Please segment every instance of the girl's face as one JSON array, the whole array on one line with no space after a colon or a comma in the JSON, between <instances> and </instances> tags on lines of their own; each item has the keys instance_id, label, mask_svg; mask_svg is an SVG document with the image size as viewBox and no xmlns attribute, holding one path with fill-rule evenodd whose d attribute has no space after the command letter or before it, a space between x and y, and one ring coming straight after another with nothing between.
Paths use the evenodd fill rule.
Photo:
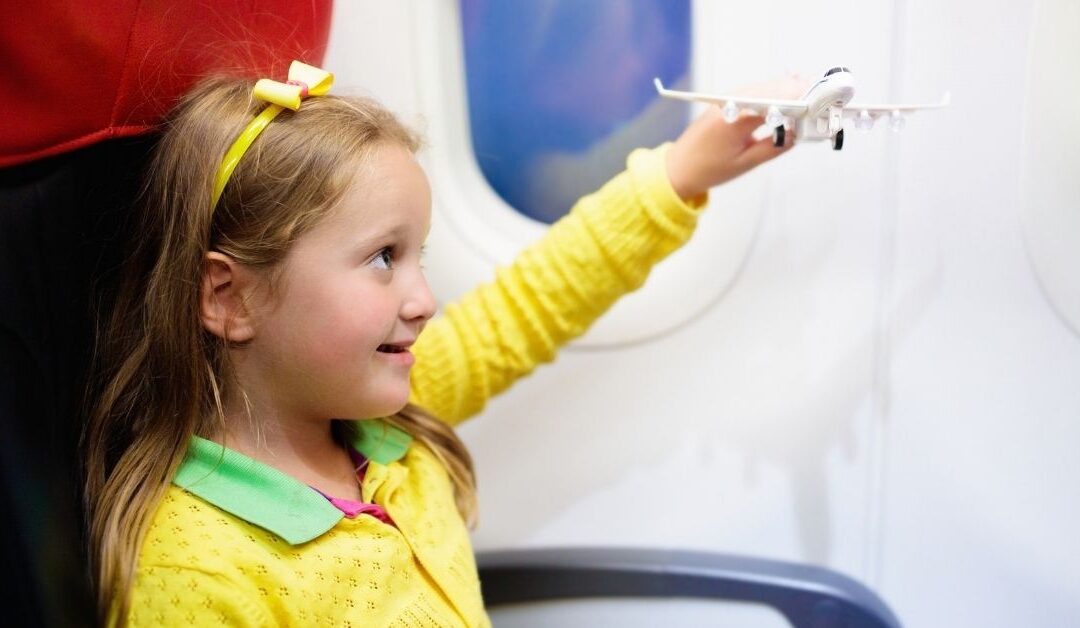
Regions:
<instances>
[{"instance_id":1,"label":"girl's face","mask_svg":"<svg viewBox=\"0 0 1080 628\"><path fill-rule=\"evenodd\" d=\"M243 358L258 369L260 393L284 416L313 420L335 418L360 419L387 416L400 410L407 402L413 356L408 349L437 308L421 268L421 251L430 226L430 190L426 177L407 148L389 144L375 149L340 205L294 243L284 260L284 269L273 295L256 312L256 330Z\"/></svg>"}]
</instances>

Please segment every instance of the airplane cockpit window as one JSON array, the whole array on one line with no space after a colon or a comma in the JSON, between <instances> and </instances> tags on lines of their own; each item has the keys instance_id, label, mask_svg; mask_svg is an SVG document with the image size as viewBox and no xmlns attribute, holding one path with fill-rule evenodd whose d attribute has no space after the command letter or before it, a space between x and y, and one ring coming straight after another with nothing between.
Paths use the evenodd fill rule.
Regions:
<instances>
[{"instance_id":1,"label":"airplane cockpit window","mask_svg":"<svg viewBox=\"0 0 1080 628\"><path fill-rule=\"evenodd\" d=\"M846 69L842 67L833 67L826 72L824 76L827 77L831 75L842 71L846 71Z\"/></svg>"},{"instance_id":2,"label":"airplane cockpit window","mask_svg":"<svg viewBox=\"0 0 1080 628\"><path fill-rule=\"evenodd\" d=\"M593 190L625 167L626 154L637 146L653 146L675 138L688 121L689 105L658 98L651 79L658 76L666 85L688 87L690 50L690 0L642 0L632 3L583 3L573 0L550 0L508 3L495 0L460 0L471 138L477 162L487 182L516 211L541 223L552 223L567 212L579 197Z\"/></svg>"}]
</instances>

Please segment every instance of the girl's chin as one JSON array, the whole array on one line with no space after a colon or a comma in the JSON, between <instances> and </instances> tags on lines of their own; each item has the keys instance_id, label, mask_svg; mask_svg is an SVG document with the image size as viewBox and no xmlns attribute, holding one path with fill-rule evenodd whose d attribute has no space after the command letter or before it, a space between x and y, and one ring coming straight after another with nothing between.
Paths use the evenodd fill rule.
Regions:
<instances>
[{"instance_id":1,"label":"girl's chin","mask_svg":"<svg viewBox=\"0 0 1080 628\"><path fill-rule=\"evenodd\" d=\"M393 415L405 408L408 402L408 391L401 395L383 399L383 403L378 404L373 408L364 414L370 418L378 418Z\"/></svg>"}]
</instances>

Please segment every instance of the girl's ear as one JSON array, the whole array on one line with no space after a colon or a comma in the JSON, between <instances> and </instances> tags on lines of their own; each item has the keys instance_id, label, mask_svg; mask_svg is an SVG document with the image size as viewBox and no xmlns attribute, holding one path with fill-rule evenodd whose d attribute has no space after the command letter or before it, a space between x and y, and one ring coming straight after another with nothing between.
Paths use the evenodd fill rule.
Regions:
<instances>
[{"instance_id":1,"label":"girl's ear","mask_svg":"<svg viewBox=\"0 0 1080 628\"><path fill-rule=\"evenodd\" d=\"M216 251L206 253L200 296L200 316L203 327L215 335L231 342L246 342L255 336L255 322L248 307L248 298L254 286L252 273L228 256Z\"/></svg>"}]
</instances>

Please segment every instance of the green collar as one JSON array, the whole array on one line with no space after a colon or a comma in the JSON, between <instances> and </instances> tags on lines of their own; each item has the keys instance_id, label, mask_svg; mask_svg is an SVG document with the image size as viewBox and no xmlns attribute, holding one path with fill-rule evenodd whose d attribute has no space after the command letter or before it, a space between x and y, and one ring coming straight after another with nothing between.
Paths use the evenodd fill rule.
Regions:
<instances>
[{"instance_id":1,"label":"green collar","mask_svg":"<svg viewBox=\"0 0 1080 628\"><path fill-rule=\"evenodd\" d=\"M175 485L242 519L276 534L293 546L315 539L332 528L345 515L318 492L287 474L212 441L193 436L189 449L173 480ZM385 465L404 457L412 440L409 434L381 420L362 420L354 423L356 433L352 445L369 460Z\"/></svg>"}]
</instances>

